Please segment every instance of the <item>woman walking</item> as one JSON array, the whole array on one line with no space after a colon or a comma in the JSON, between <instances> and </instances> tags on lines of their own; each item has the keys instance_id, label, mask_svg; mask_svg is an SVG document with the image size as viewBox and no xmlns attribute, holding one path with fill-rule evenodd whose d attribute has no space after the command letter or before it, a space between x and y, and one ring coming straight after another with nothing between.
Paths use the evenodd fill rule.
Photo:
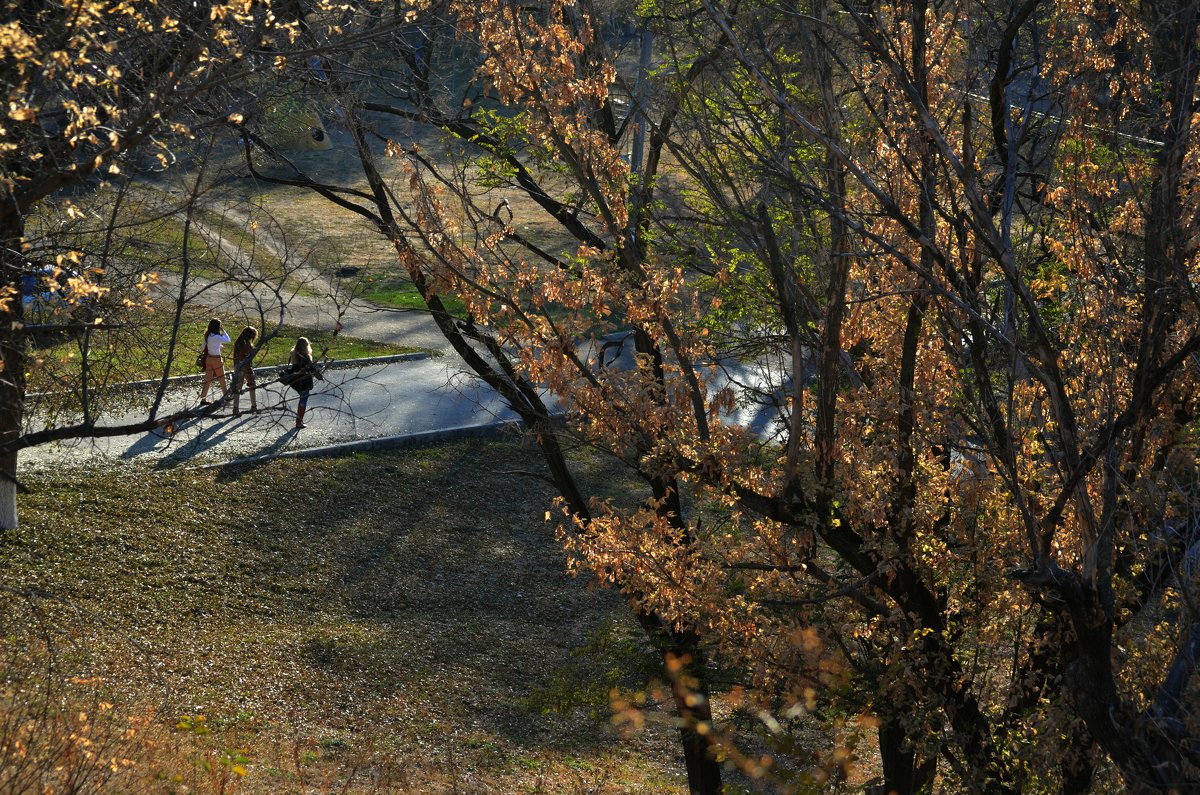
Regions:
<instances>
[{"instance_id":1,"label":"woman walking","mask_svg":"<svg viewBox=\"0 0 1200 795\"><path fill-rule=\"evenodd\" d=\"M230 342L230 338L223 328L220 319L212 318L209 323L205 338L203 350L204 360L204 377L200 397L200 405L207 405L211 403L207 399L210 383L216 378L222 391L222 401L228 396L228 389L226 384L221 350L222 344Z\"/></svg>"},{"instance_id":2,"label":"woman walking","mask_svg":"<svg viewBox=\"0 0 1200 795\"><path fill-rule=\"evenodd\" d=\"M254 345L258 335L257 329L247 326L242 331L234 344L233 353L234 368L232 381L233 401L233 415L237 417L240 413L240 401L243 385L249 385L250 413L257 412L256 397L256 380L254 372L252 359L254 351Z\"/></svg>"},{"instance_id":3,"label":"woman walking","mask_svg":"<svg viewBox=\"0 0 1200 795\"><path fill-rule=\"evenodd\" d=\"M310 393L314 385L313 377L323 381L323 377L316 368L313 361L310 342L306 337L300 337L291 351L289 359L289 369L294 376L289 385L298 392L300 397L296 412L295 428L300 429L307 427L303 421Z\"/></svg>"}]
</instances>

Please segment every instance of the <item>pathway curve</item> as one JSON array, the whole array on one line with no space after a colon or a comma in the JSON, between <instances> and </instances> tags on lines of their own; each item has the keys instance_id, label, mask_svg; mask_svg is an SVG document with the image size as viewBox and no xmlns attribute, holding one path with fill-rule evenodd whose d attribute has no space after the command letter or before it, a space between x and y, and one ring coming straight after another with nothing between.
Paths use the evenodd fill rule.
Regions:
<instances>
[{"instance_id":1,"label":"pathway curve","mask_svg":"<svg viewBox=\"0 0 1200 795\"><path fill-rule=\"evenodd\" d=\"M348 284L336 278L331 279L305 261L298 262L285 243L268 234L266 227L259 226L255 232L255 243L260 244L280 263L287 274L283 285L271 283L281 281L257 272L249 253L211 224L193 217L193 227L219 255L233 264L231 271L248 274L245 281L231 280L219 282L192 276L187 303L214 307L216 311L254 318L261 312L270 320L282 317L285 323L325 331L341 326L341 334L362 339L404 345L449 355L454 353L427 311L382 307L347 293ZM178 274L162 273L163 296L173 301L178 289ZM243 211L228 210L229 215L251 227L251 217Z\"/></svg>"},{"instance_id":2,"label":"pathway curve","mask_svg":"<svg viewBox=\"0 0 1200 795\"><path fill-rule=\"evenodd\" d=\"M433 354L333 363L312 394L304 430L293 428L297 394L274 381L276 367L260 371L259 413L234 416L229 405L214 406L206 415L163 430L112 438L68 440L23 450L18 462L21 471L104 462L144 463L155 467L211 463L262 455L274 455L366 440L386 440L399 444L407 438L426 439L430 434L471 433L509 423L516 417L493 391L471 374L443 337L428 312L385 308L348 296L313 268L287 265L294 276L286 290L269 286L266 278L256 278L247 253L211 225L195 220L195 230L239 271L248 275L244 281L190 278L187 304L212 307L217 315L255 317L261 312L269 319L324 331L339 327L345 336L421 348ZM166 416L197 406L200 376L173 378L158 416ZM160 284L164 300L174 301L179 283L179 274L163 273ZM259 233L255 242L264 244L285 264L289 255L281 242ZM142 421L146 414L132 411L125 416L108 417L105 426ZM242 409L248 410L248 397L242 397ZM309 289L297 289L296 280Z\"/></svg>"},{"instance_id":3,"label":"pathway curve","mask_svg":"<svg viewBox=\"0 0 1200 795\"><path fill-rule=\"evenodd\" d=\"M257 316L259 303L269 317L282 315L285 322L325 330L340 324L344 335L423 348L436 354L334 363L314 391L303 431L293 427L297 394L274 381L274 367L260 373L259 413L234 416L229 406L215 406L200 417L167 429L119 437L65 441L24 450L19 458L21 471L104 462L138 463L154 467L207 464L354 444L398 445L435 436L471 434L514 425L516 417L492 390L480 381L451 349L427 312L385 310L358 299L342 303L298 292L252 292L240 283L199 282L188 303L212 306L227 315ZM709 372L714 390L729 384L743 394L753 394L778 381L779 374L733 362ZM766 440L774 433L777 410L768 399L737 409L729 419L750 428ZM165 416L197 406L199 375L173 379L159 416ZM217 232L204 226L200 230L224 255L235 259L245 254ZM107 425L137 422L146 416L132 412L126 417L110 417ZM336 296L338 285L323 283Z\"/></svg>"}]
</instances>

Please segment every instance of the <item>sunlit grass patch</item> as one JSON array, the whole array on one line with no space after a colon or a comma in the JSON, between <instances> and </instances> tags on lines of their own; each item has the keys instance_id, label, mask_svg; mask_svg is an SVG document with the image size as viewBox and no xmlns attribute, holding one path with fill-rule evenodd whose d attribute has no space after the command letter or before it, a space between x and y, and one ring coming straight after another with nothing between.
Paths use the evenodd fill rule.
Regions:
<instances>
[{"instance_id":1,"label":"sunlit grass patch","mask_svg":"<svg viewBox=\"0 0 1200 795\"><path fill-rule=\"evenodd\" d=\"M72 387L79 379L85 354L93 383L120 383L160 378L166 366L166 353L172 346L173 314L143 311L131 311L123 320L123 328L116 333L92 332L88 338L76 337L30 350L29 380L31 392L48 392ZM255 359L255 366L263 367L287 363L291 347L299 336L308 337L318 358L351 359L419 352L419 348L334 334L331 329L318 329L286 325L265 330L260 337L262 345ZM186 311L174 339L173 355L168 375L173 376L196 374L195 357L201 348L210 316L210 310L193 308ZM225 330L235 339L244 326L253 323L253 319L222 315ZM232 366L232 346L226 345L225 352L227 369Z\"/></svg>"},{"instance_id":2,"label":"sunlit grass patch","mask_svg":"<svg viewBox=\"0 0 1200 795\"><path fill-rule=\"evenodd\" d=\"M393 308L425 310L426 306L423 298L411 280L404 276L385 273L373 273L363 278L360 285L361 297L368 301ZM448 311L457 317L465 317L465 308L462 301L454 297L442 296L442 300Z\"/></svg>"}]
</instances>

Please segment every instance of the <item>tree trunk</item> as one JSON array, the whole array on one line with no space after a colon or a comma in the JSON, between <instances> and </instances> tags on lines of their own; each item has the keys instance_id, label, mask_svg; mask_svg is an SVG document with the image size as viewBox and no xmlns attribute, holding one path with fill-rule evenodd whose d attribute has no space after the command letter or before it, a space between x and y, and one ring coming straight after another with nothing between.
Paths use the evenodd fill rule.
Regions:
<instances>
[{"instance_id":1,"label":"tree trunk","mask_svg":"<svg viewBox=\"0 0 1200 795\"><path fill-rule=\"evenodd\" d=\"M672 689L680 725L680 737L688 780L689 795L719 795L722 791L722 780L720 764L712 757L707 739L695 729L700 725L712 727L711 705L703 671L703 660L697 656L698 650L691 644L683 644L688 648L674 647L667 649L664 656L668 659L684 653L692 658L692 663L684 668L673 682ZM691 681L684 685L685 673Z\"/></svg>"},{"instance_id":2,"label":"tree trunk","mask_svg":"<svg viewBox=\"0 0 1200 795\"><path fill-rule=\"evenodd\" d=\"M681 726L680 731L689 788L689 795L720 795L722 789L720 765L709 754L706 740L689 727Z\"/></svg>"},{"instance_id":3,"label":"tree trunk","mask_svg":"<svg viewBox=\"0 0 1200 795\"><path fill-rule=\"evenodd\" d=\"M932 784L936 770L936 759L919 759L906 740L906 733L901 723L895 720L885 720L878 729L878 739L884 778L884 791L891 795L907 795L928 791Z\"/></svg>"},{"instance_id":4,"label":"tree trunk","mask_svg":"<svg viewBox=\"0 0 1200 795\"><path fill-rule=\"evenodd\" d=\"M1068 755L1064 760L1062 766L1062 781L1060 791L1061 795L1072 795L1091 791L1095 768L1087 748L1069 749ZM1075 735L1081 734L1077 731Z\"/></svg>"},{"instance_id":5,"label":"tree trunk","mask_svg":"<svg viewBox=\"0 0 1200 795\"><path fill-rule=\"evenodd\" d=\"M1192 793L1200 791L1200 778L1195 774L1186 750L1187 737L1175 737L1150 716L1139 712L1119 694L1111 660L1112 626L1103 613L1098 593L1086 592L1092 610L1076 609L1076 659L1067 667L1067 683L1078 713L1083 719L1091 736L1120 769L1129 791L1133 793Z\"/></svg>"},{"instance_id":6,"label":"tree trunk","mask_svg":"<svg viewBox=\"0 0 1200 795\"><path fill-rule=\"evenodd\" d=\"M673 697L679 722L680 737L688 780L688 795L720 795L722 788L721 768L710 752L708 739L695 729L701 725L711 728L713 724L710 696L706 681L704 656L699 646L699 637L693 632L675 632L657 614L635 605L634 610L639 623L650 641L662 657L664 668L670 676Z\"/></svg>"},{"instance_id":7,"label":"tree trunk","mask_svg":"<svg viewBox=\"0 0 1200 795\"><path fill-rule=\"evenodd\" d=\"M28 269L23 253L23 222L18 214L13 213L4 219L0 235L3 242L0 251L0 287L12 297L0 303L0 393L0 445L9 444L19 439L22 427L25 386L25 348L26 336L22 328L23 310L19 287L21 274ZM0 531L17 528L17 452L0 454Z\"/></svg>"}]
</instances>

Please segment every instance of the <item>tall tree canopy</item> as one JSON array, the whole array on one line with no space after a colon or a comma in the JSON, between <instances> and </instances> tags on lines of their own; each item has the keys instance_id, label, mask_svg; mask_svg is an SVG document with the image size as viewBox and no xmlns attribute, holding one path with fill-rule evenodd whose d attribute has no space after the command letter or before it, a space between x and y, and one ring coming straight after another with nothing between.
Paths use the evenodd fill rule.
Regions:
<instances>
[{"instance_id":1,"label":"tall tree canopy","mask_svg":"<svg viewBox=\"0 0 1200 795\"><path fill-rule=\"evenodd\" d=\"M674 692L693 792L718 792L717 757L785 783L837 774L863 733L874 728L887 789L1003 792L1107 790L1120 779L1131 791L1186 792L1198 786L1196 667L1200 644L1196 610L1200 523L1195 456L1199 337L1195 116L1200 10L1184 0L1139 3L809 2L664 2L638 7L640 58L614 51L621 27L586 3L484 1L345 14L338 30L375 30L370 56L339 54L282 64L319 80L343 118L364 170L359 185L323 184L284 162L248 161L260 178L310 187L368 220L390 241L440 327L468 364L506 397L536 433L561 498L555 524L575 565L624 590L675 673ZM713 660L736 678L776 762L745 755L707 707ZM563 449L564 436L585 441L640 477L644 490L617 496L577 475ZM413 128L442 135L437 151L414 145ZM829 743L815 750L797 739L815 725ZM765 429L738 421L748 407L772 418ZM567 414L562 430L540 390L550 390ZM446 296L463 299L466 319L447 313ZM477 80L453 65L478 63ZM324 34L301 31L314 48Z\"/></svg>"}]
</instances>

